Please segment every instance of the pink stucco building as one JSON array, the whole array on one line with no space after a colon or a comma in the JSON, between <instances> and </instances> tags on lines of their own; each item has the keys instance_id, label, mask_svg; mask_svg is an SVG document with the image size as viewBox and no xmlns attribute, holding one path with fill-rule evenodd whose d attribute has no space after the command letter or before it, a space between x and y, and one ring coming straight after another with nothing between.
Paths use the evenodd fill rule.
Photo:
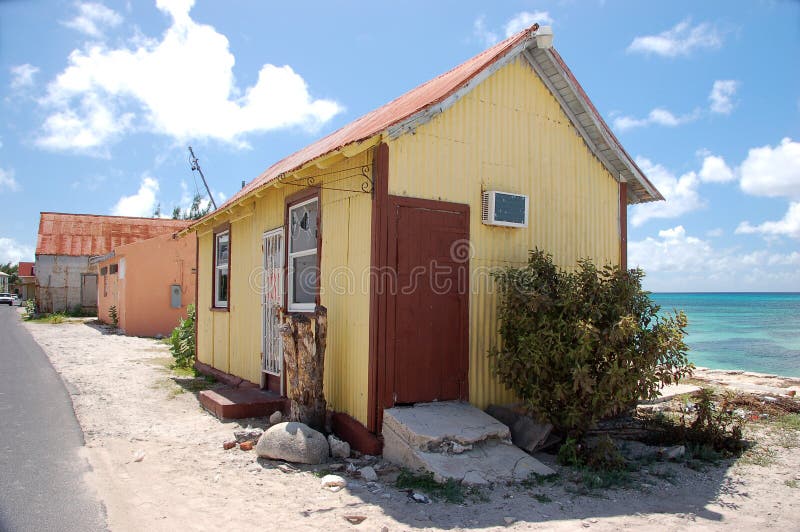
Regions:
<instances>
[{"instance_id":1,"label":"pink stucco building","mask_svg":"<svg viewBox=\"0 0 800 532\"><path fill-rule=\"evenodd\" d=\"M110 254L92 259L98 274L98 318L105 323L112 323L111 306L117 307L118 327L128 335L137 336L167 336L187 313L187 306L195 301L196 273L196 238L175 239L173 234L165 234L153 238L115 247Z\"/></svg>"}]
</instances>

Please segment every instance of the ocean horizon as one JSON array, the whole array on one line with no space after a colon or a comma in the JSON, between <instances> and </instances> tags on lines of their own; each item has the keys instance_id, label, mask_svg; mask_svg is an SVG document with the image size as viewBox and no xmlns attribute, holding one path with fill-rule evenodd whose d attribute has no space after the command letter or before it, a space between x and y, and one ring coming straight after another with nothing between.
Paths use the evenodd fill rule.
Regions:
<instances>
[{"instance_id":1,"label":"ocean horizon","mask_svg":"<svg viewBox=\"0 0 800 532\"><path fill-rule=\"evenodd\" d=\"M800 292L651 292L651 299L661 307L661 311L684 310L688 319L687 336L685 341L689 348L688 357L695 365L715 369L740 370L794 377L800 377Z\"/></svg>"}]
</instances>

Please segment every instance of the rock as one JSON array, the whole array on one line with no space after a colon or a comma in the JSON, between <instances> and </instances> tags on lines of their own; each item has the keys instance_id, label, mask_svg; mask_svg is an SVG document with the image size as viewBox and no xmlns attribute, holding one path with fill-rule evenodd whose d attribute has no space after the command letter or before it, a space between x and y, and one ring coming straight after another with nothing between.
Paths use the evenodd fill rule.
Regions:
<instances>
[{"instance_id":1,"label":"rock","mask_svg":"<svg viewBox=\"0 0 800 532\"><path fill-rule=\"evenodd\" d=\"M474 486L488 485L489 483L485 477L479 473L475 471L470 471L462 478L462 484Z\"/></svg>"},{"instance_id":2,"label":"rock","mask_svg":"<svg viewBox=\"0 0 800 532\"><path fill-rule=\"evenodd\" d=\"M333 463L328 465L327 469L331 471L340 471L345 468L344 464L340 463Z\"/></svg>"},{"instance_id":3,"label":"rock","mask_svg":"<svg viewBox=\"0 0 800 532\"><path fill-rule=\"evenodd\" d=\"M281 411L277 411L270 415L269 420L270 425L274 425L278 424L282 422L282 413Z\"/></svg>"},{"instance_id":4,"label":"rock","mask_svg":"<svg viewBox=\"0 0 800 532\"><path fill-rule=\"evenodd\" d=\"M337 492L347 486L347 481L343 477L336 475L325 475L321 480L320 488L326 489L333 492Z\"/></svg>"},{"instance_id":5,"label":"rock","mask_svg":"<svg viewBox=\"0 0 800 532\"><path fill-rule=\"evenodd\" d=\"M298 463L317 464L325 462L328 458L329 448L327 440L322 434L302 423L294 422L283 422L270 427L261 437L258 441L256 448L259 457L281 460Z\"/></svg>"},{"instance_id":6,"label":"rock","mask_svg":"<svg viewBox=\"0 0 800 532\"><path fill-rule=\"evenodd\" d=\"M374 482L378 480L377 474L372 466L367 466L358 470L358 471L362 478L369 482Z\"/></svg>"},{"instance_id":7,"label":"rock","mask_svg":"<svg viewBox=\"0 0 800 532\"><path fill-rule=\"evenodd\" d=\"M685 446L681 445L671 447L662 449L661 448L660 454L667 459L672 460L676 460L684 456L686 451Z\"/></svg>"},{"instance_id":8,"label":"rock","mask_svg":"<svg viewBox=\"0 0 800 532\"><path fill-rule=\"evenodd\" d=\"M233 432L237 443L241 443L247 441L256 441L260 438L263 433L263 429L248 426L244 429L241 429Z\"/></svg>"},{"instance_id":9,"label":"rock","mask_svg":"<svg viewBox=\"0 0 800 532\"><path fill-rule=\"evenodd\" d=\"M134 457L133 462L141 462L144 458L145 457L145 453L143 450L139 450L135 453Z\"/></svg>"},{"instance_id":10,"label":"rock","mask_svg":"<svg viewBox=\"0 0 800 532\"><path fill-rule=\"evenodd\" d=\"M514 517L507 516L502 518L506 526L513 524L516 520Z\"/></svg>"},{"instance_id":11,"label":"rock","mask_svg":"<svg viewBox=\"0 0 800 532\"><path fill-rule=\"evenodd\" d=\"M228 450L233 448L236 446L237 442L234 440L230 441L227 441L223 443L223 448L224 450Z\"/></svg>"},{"instance_id":12,"label":"rock","mask_svg":"<svg viewBox=\"0 0 800 532\"><path fill-rule=\"evenodd\" d=\"M530 417L510 406L491 405L485 410L488 414L502 422L510 428L512 440L515 445L528 452L532 453L539 449L549 436L553 427L549 424L539 424Z\"/></svg>"},{"instance_id":13,"label":"rock","mask_svg":"<svg viewBox=\"0 0 800 532\"><path fill-rule=\"evenodd\" d=\"M245 451L249 451L253 449L254 445L253 441L248 440L248 441L241 442L239 445L240 450Z\"/></svg>"},{"instance_id":14,"label":"rock","mask_svg":"<svg viewBox=\"0 0 800 532\"><path fill-rule=\"evenodd\" d=\"M277 469L286 474L295 473L299 470L298 469L288 464L278 464Z\"/></svg>"},{"instance_id":15,"label":"rock","mask_svg":"<svg viewBox=\"0 0 800 532\"><path fill-rule=\"evenodd\" d=\"M416 492L415 491L410 494L410 498L415 502L423 504L430 504L431 502L430 498L426 495L422 493Z\"/></svg>"},{"instance_id":16,"label":"rock","mask_svg":"<svg viewBox=\"0 0 800 532\"><path fill-rule=\"evenodd\" d=\"M352 524L357 525L361 523L367 519L367 517L366 516L358 515L346 515L342 517L347 521Z\"/></svg>"},{"instance_id":17,"label":"rock","mask_svg":"<svg viewBox=\"0 0 800 532\"><path fill-rule=\"evenodd\" d=\"M331 453L334 458L348 458L350 455L350 447L349 443L341 440L332 434L328 436L328 441Z\"/></svg>"}]
</instances>

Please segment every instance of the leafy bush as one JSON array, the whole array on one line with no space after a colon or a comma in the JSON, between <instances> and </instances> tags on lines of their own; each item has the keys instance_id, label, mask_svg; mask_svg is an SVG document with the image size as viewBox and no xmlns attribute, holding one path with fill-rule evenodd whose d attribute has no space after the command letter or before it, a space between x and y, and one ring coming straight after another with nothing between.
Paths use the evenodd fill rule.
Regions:
<instances>
[{"instance_id":1,"label":"leafy bush","mask_svg":"<svg viewBox=\"0 0 800 532\"><path fill-rule=\"evenodd\" d=\"M682 312L672 315L658 316L659 307L653 304L641 286L643 271L607 266L598 270L590 260L581 260L573 273L555 267L551 255L539 250L530 251L528 264L521 268L507 268L495 276L500 289L499 317L502 346L491 351L494 372L526 405L534 415L553 424L560 433L579 438L599 419L619 413L642 399L653 399L662 385L672 383L691 373L693 366L686 357L687 347L683 341L687 319Z\"/></svg>"},{"instance_id":2,"label":"leafy bush","mask_svg":"<svg viewBox=\"0 0 800 532\"><path fill-rule=\"evenodd\" d=\"M174 366L181 368L191 368L194 362L196 346L195 341L194 327L196 316L195 306L191 303L187 308L187 319L180 319L179 325L172 331L170 338L170 350L175 361Z\"/></svg>"},{"instance_id":3,"label":"leafy bush","mask_svg":"<svg viewBox=\"0 0 800 532\"><path fill-rule=\"evenodd\" d=\"M25 305L26 319L33 319L36 310L35 305L35 300L33 299L29 299L25 301Z\"/></svg>"},{"instance_id":4,"label":"leafy bush","mask_svg":"<svg viewBox=\"0 0 800 532\"><path fill-rule=\"evenodd\" d=\"M115 305L111 305L109 309L109 317L111 321L114 328L117 328L119 324L119 318L117 308Z\"/></svg>"}]
</instances>

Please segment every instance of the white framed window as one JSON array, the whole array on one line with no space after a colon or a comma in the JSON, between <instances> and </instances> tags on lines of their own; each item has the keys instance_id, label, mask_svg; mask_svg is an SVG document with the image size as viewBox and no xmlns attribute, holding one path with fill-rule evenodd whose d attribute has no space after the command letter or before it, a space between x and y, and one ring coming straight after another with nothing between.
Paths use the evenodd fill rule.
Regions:
<instances>
[{"instance_id":1,"label":"white framed window","mask_svg":"<svg viewBox=\"0 0 800 532\"><path fill-rule=\"evenodd\" d=\"M288 250L287 281L288 311L293 312L314 311L318 287L318 219L319 207L318 198L314 197L296 204L289 207L288 218Z\"/></svg>"},{"instance_id":2,"label":"white framed window","mask_svg":"<svg viewBox=\"0 0 800 532\"><path fill-rule=\"evenodd\" d=\"M228 308L229 290L229 265L230 251L229 230L215 235L214 278L214 307L219 308Z\"/></svg>"}]
</instances>

